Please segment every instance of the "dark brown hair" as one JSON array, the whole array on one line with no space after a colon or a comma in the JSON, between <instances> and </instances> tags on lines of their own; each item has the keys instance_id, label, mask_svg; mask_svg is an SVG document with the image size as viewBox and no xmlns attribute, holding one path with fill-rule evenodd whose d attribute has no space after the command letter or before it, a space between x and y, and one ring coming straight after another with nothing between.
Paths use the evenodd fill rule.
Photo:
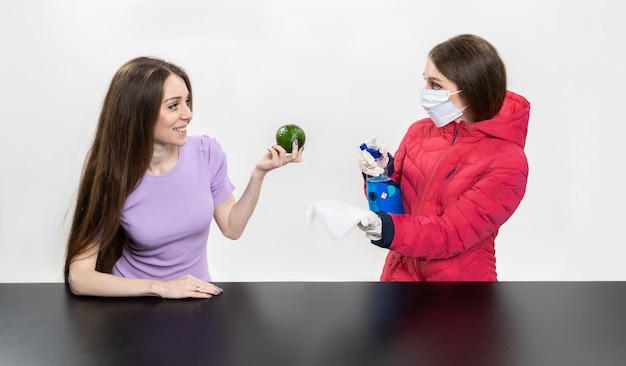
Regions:
<instances>
[{"instance_id":1,"label":"dark brown hair","mask_svg":"<svg viewBox=\"0 0 626 366\"><path fill-rule=\"evenodd\" d=\"M70 265L78 256L91 248L95 243L99 243L99 249L96 270L109 274L127 242L126 234L120 224L120 216L126 199L139 183L147 169L153 153L154 130L164 93L164 85L167 78L173 74L180 76L185 82L190 94L189 104L191 109L191 85L187 73L177 66L159 59L147 57L139 57L129 61L120 67L112 79L102 107L94 140L86 158L78 190L78 194L67 246L64 276L67 284Z\"/></svg>"},{"instance_id":2,"label":"dark brown hair","mask_svg":"<svg viewBox=\"0 0 626 366\"><path fill-rule=\"evenodd\" d=\"M474 117L475 122L490 119L500 111L506 95L506 71L504 63L500 57L496 48L484 39L478 36L470 34L462 34L449 39L433 48L429 53L429 57L440 72L448 79L454 82L462 92Z\"/></svg>"}]
</instances>

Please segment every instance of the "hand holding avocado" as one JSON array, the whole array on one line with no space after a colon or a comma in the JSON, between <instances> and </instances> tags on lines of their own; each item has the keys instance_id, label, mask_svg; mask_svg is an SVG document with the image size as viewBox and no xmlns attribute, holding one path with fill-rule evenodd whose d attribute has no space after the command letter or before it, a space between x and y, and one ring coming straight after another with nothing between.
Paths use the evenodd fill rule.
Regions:
<instances>
[{"instance_id":1,"label":"hand holding avocado","mask_svg":"<svg viewBox=\"0 0 626 366\"><path fill-rule=\"evenodd\" d=\"M257 168L264 172L267 172L274 169L288 164L289 163L299 163L302 159L303 147L306 140L306 136L303 129L297 125L293 124L287 124L280 127L279 128L276 133L276 144L268 149L268 152L261 161L257 162Z\"/></svg>"},{"instance_id":2,"label":"hand holding avocado","mask_svg":"<svg viewBox=\"0 0 626 366\"><path fill-rule=\"evenodd\" d=\"M295 124L287 124L280 127L279 128L276 133L276 143L284 148L288 153L292 152L293 141L297 140L298 147L301 148L305 146L306 136L304 130L299 126Z\"/></svg>"}]
</instances>

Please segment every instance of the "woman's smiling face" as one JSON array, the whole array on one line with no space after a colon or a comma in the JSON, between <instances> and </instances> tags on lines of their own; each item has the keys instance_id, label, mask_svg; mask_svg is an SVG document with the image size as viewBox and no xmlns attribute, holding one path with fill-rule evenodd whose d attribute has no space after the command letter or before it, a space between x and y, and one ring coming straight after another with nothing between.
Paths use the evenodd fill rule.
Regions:
<instances>
[{"instance_id":1,"label":"woman's smiling face","mask_svg":"<svg viewBox=\"0 0 626 366\"><path fill-rule=\"evenodd\" d=\"M172 74L166 80L164 84L164 96L161 105L158 118L155 127L154 140L154 144L183 146L186 142L186 138L187 132L186 128L193 116L192 112L189 105L190 97L189 92L184 80L179 76Z\"/></svg>"}]
</instances>

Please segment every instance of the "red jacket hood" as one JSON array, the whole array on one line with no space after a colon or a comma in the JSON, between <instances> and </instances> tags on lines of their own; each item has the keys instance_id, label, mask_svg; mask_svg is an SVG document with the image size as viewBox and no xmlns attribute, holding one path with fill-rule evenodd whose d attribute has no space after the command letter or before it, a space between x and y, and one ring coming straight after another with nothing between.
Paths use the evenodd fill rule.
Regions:
<instances>
[{"instance_id":1,"label":"red jacket hood","mask_svg":"<svg viewBox=\"0 0 626 366\"><path fill-rule=\"evenodd\" d=\"M501 139L513 142L523 148L525 144L527 134L530 111L530 103L522 96L508 90L501 111L491 119L482 121L475 123L467 123L465 128L478 130L490 136Z\"/></svg>"}]
</instances>

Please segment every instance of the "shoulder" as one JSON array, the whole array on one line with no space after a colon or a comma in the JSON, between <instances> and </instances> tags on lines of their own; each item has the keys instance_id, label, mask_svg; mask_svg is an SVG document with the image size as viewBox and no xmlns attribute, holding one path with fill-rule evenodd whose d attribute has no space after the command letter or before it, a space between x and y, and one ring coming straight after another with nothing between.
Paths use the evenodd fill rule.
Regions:
<instances>
[{"instance_id":1,"label":"shoulder","mask_svg":"<svg viewBox=\"0 0 626 366\"><path fill-rule=\"evenodd\" d=\"M418 131L431 130L434 125L434 124L430 118L424 118L414 122L409 126L408 131Z\"/></svg>"},{"instance_id":2,"label":"shoulder","mask_svg":"<svg viewBox=\"0 0 626 366\"><path fill-rule=\"evenodd\" d=\"M425 141L435 139L441 138L448 126L444 126L444 128L437 128L430 118L424 118L413 123L409 126L402 140L401 145L409 145L413 147L424 147ZM449 131L447 134L451 135L453 133Z\"/></svg>"},{"instance_id":3,"label":"shoulder","mask_svg":"<svg viewBox=\"0 0 626 366\"><path fill-rule=\"evenodd\" d=\"M420 136L424 137L434 135L440 135L439 128L436 127L430 118L425 118L412 123L409 127L406 134L413 137Z\"/></svg>"},{"instance_id":4,"label":"shoulder","mask_svg":"<svg viewBox=\"0 0 626 366\"><path fill-rule=\"evenodd\" d=\"M204 135L198 135L188 136L186 143L186 148L190 150L196 151L202 154L206 154L223 153L222 147L218 141L214 138L210 136L202 134Z\"/></svg>"}]
</instances>

